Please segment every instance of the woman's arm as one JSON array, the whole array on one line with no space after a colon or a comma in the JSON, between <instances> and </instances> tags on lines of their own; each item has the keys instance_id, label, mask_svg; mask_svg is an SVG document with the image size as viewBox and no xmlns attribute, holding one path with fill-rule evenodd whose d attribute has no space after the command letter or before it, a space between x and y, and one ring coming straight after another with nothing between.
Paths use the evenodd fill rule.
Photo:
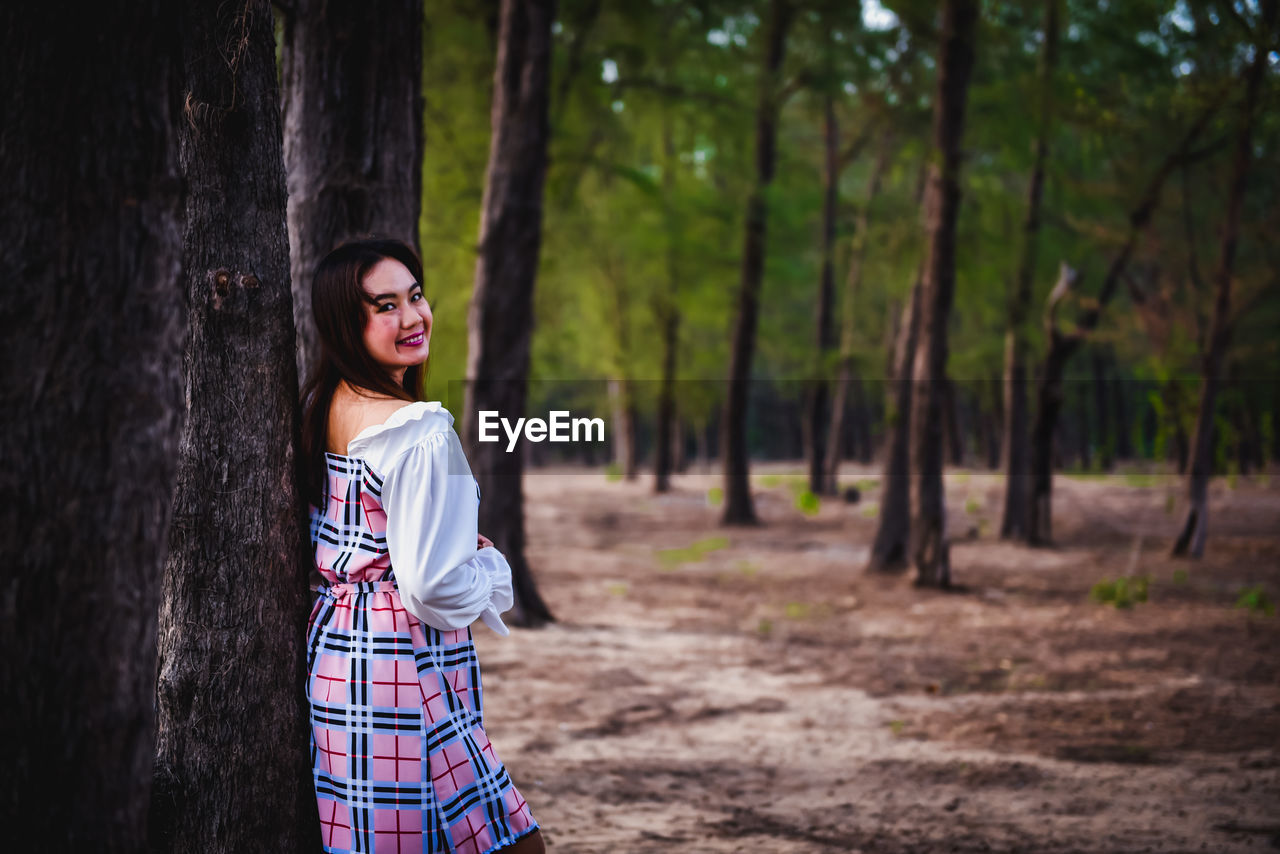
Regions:
<instances>
[{"instance_id":1,"label":"woman's arm","mask_svg":"<svg viewBox=\"0 0 1280 854\"><path fill-rule=\"evenodd\" d=\"M476 485L455 433L446 427L427 436L399 456L385 471L382 487L382 503L387 515L386 537L392 566L406 609L427 624L444 631L466 627L490 609L504 603L510 608L510 571L499 551L488 548L478 554L482 541L477 530L478 500Z\"/></svg>"}]
</instances>

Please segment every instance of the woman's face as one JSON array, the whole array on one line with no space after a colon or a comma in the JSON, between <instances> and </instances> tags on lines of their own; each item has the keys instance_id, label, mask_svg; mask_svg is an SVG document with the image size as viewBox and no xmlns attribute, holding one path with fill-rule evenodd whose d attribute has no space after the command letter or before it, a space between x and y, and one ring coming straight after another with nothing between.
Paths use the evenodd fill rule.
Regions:
<instances>
[{"instance_id":1,"label":"woman's face","mask_svg":"<svg viewBox=\"0 0 1280 854\"><path fill-rule=\"evenodd\" d=\"M365 305L367 313L363 334L364 344L371 357L399 383L408 367L422 363L427 359L433 318L420 284L403 264L387 257L371 268L361 284L372 302Z\"/></svg>"}]
</instances>

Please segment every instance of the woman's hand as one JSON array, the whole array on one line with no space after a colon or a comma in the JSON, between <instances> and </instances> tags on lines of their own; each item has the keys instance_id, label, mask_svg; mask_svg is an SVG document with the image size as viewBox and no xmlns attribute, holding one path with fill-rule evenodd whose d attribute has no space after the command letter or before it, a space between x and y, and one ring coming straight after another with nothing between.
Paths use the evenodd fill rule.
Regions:
<instances>
[{"instance_id":1,"label":"woman's hand","mask_svg":"<svg viewBox=\"0 0 1280 854\"><path fill-rule=\"evenodd\" d=\"M483 535L478 533L477 536L477 550L494 546L493 542Z\"/></svg>"}]
</instances>

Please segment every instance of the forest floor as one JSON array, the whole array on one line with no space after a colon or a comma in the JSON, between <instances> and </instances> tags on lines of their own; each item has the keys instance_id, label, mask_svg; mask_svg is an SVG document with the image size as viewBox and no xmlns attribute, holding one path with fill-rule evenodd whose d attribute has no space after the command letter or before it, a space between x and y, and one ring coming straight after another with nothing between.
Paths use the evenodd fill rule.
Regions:
<instances>
[{"instance_id":1,"label":"forest floor","mask_svg":"<svg viewBox=\"0 0 1280 854\"><path fill-rule=\"evenodd\" d=\"M760 528L721 528L707 491L721 482L712 472L679 476L673 493L654 497L649 478L610 483L601 471L536 470L525 478L529 556L557 624L502 639L478 626L488 731L541 824L551 852L1015 852L1265 851L1280 846L1280 618L1236 607L1242 589L1261 584L1272 600L1280 598L1280 485L1263 479L1213 482L1208 553L1199 563L1167 557L1183 508L1181 479L1146 475L1055 479L1055 549L1031 550L997 540L1002 480L994 475L953 471L946 476L955 592L916 590L908 576L874 576L862 570L876 526L877 473L847 467L840 480L863 487L860 503L825 501L814 515L796 509L797 466L764 465L752 477ZM1090 600L1095 583L1121 576L1148 576L1148 600L1125 610Z\"/></svg>"}]
</instances>

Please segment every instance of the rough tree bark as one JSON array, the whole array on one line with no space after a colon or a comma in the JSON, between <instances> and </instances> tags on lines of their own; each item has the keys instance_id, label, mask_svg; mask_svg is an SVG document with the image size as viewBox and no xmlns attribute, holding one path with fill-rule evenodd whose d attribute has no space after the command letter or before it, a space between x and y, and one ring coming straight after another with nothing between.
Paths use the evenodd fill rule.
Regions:
<instances>
[{"instance_id":1,"label":"rough tree bark","mask_svg":"<svg viewBox=\"0 0 1280 854\"><path fill-rule=\"evenodd\" d=\"M722 427L722 445L725 509L722 522L727 525L758 525L750 493L747 418L751 369L756 336L759 294L764 272L767 214L767 192L775 173L777 124L781 98L779 79L787 36L794 12L789 0L771 0L768 21L764 30L764 60L760 69L755 131L756 174L755 183L747 207L741 277L733 335Z\"/></svg>"},{"instance_id":2,"label":"rough tree bark","mask_svg":"<svg viewBox=\"0 0 1280 854\"><path fill-rule=\"evenodd\" d=\"M285 189L271 9L266 0L235 4L205 0L183 4L185 116L181 126L181 165L188 188L183 258L191 324L183 360L187 404L159 622L158 735L152 808L152 851L187 853L241 850L301 851L318 847L318 820L310 777L304 697L307 587L306 533L296 481L297 385L286 228Z\"/></svg>"},{"instance_id":3,"label":"rough tree bark","mask_svg":"<svg viewBox=\"0 0 1280 854\"><path fill-rule=\"evenodd\" d=\"M1028 347L1025 327L1029 313L1036 265L1045 169L1048 153L1052 114L1053 77L1057 61L1059 24L1059 0L1046 0L1044 7L1044 37L1039 67L1040 109L1033 164L1028 187L1028 200L1020 259L1007 316L1004 368L1004 424L1000 470L1005 473L1005 491L1000 536L1005 539L1025 540L1028 534L1026 504L1029 494L1027 384L1026 368Z\"/></svg>"},{"instance_id":4,"label":"rough tree bark","mask_svg":"<svg viewBox=\"0 0 1280 854\"><path fill-rule=\"evenodd\" d=\"M462 438L481 491L480 528L503 551L512 567L516 603L511 622L534 627L554 619L537 589L525 552L524 507L521 481L524 467L524 449L520 442L510 454L502 443L477 442L478 410L496 410L509 419L525 415L532 329L533 293L539 261L549 125L548 112L553 0L502 0L491 114L491 142L479 232L478 256L468 320L468 360Z\"/></svg>"},{"instance_id":5,"label":"rough tree bark","mask_svg":"<svg viewBox=\"0 0 1280 854\"><path fill-rule=\"evenodd\" d=\"M835 474L840 456L840 433L833 430L828 411L830 394L826 374L829 357L835 345L832 314L835 297L834 253L837 218L839 159L838 144L839 130L835 112L834 97L828 92L824 98L824 138L825 146L821 243L821 266L815 312L815 373L809 386L806 403L805 444L809 456L808 463L809 489L815 494L832 494L836 492ZM834 458L835 464L830 476L826 476L827 458Z\"/></svg>"},{"instance_id":6,"label":"rough tree bark","mask_svg":"<svg viewBox=\"0 0 1280 854\"><path fill-rule=\"evenodd\" d=\"M947 539L943 488L944 416L948 325L955 285L955 237L960 201L961 146L969 80L974 58L974 40L978 11L977 0L947 0L943 8L933 126L933 156L924 207L929 239L921 286L919 340L914 357L911 424L911 469L915 483L912 491L911 522L911 553L918 585L943 588L950 587L949 543Z\"/></svg>"},{"instance_id":7,"label":"rough tree bark","mask_svg":"<svg viewBox=\"0 0 1280 854\"><path fill-rule=\"evenodd\" d=\"M845 415L850 394L854 396L857 455L860 462L867 462L871 443L861 380L854 360L857 296L861 286L867 244L866 235L870 222L870 209L878 195L892 155L892 135L885 132L867 186L864 202L856 216L849 267L844 290L839 365L831 411L831 422L823 469L823 494L835 494L837 490L837 473L840 460Z\"/></svg>"},{"instance_id":8,"label":"rough tree bark","mask_svg":"<svg viewBox=\"0 0 1280 854\"><path fill-rule=\"evenodd\" d=\"M0 720L9 739L0 796L8 850L135 852L144 849L154 734L155 623L182 413L179 361L186 320L181 289L181 198L176 155L177 6L150 1L79 4L70 15L64 3L9 3L0 12L0 68L6 84L0 94L0 234L0 266L7 286L0 290L0 324L4 371L0 386L0 420L8 449L0 476L0 524L5 533L3 586L0 590L0 681L5 691Z\"/></svg>"},{"instance_id":9,"label":"rough tree bark","mask_svg":"<svg viewBox=\"0 0 1280 854\"><path fill-rule=\"evenodd\" d=\"M1212 438L1218 388L1231 333L1231 288L1241 215L1252 158L1252 140L1256 109L1268 63L1269 49L1275 33L1278 0L1264 0L1253 60L1246 74L1246 91L1241 111L1224 224L1222 228L1218 268L1215 277L1215 299L1207 341L1204 346L1199 407L1191 445L1187 483L1190 506L1182 530L1173 547L1173 555L1203 556L1207 534L1208 512L1207 494L1213 456Z\"/></svg>"},{"instance_id":10,"label":"rough tree bark","mask_svg":"<svg viewBox=\"0 0 1280 854\"><path fill-rule=\"evenodd\" d=\"M1211 99L1175 149L1159 166L1146 186L1138 203L1130 214L1126 237L1110 263L1097 297L1084 306L1071 331L1060 329L1055 318L1058 306L1075 285L1078 275L1064 263L1061 268L1061 274L1046 303L1045 322L1048 350L1038 372L1036 388L1037 402L1031 437L1031 496L1027 503L1027 542L1032 545L1048 545L1052 542L1051 503L1054 438L1063 402L1062 379L1067 362L1087 336L1095 329L1106 306L1117 290L1131 257L1155 210L1164 184L1172 172L1190 156L1191 147L1208 124L1217 108L1217 99Z\"/></svg>"},{"instance_id":11,"label":"rough tree bark","mask_svg":"<svg viewBox=\"0 0 1280 854\"><path fill-rule=\"evenodd\" d=\"M398 238L418 249L423 143L422 53L423 7L421 0L387 0L374 5L358 0L292 0L285 7L281 67L284 128L284 150L288 182L288 218L299 375L304 380L319 351L309 297L313 273L322 257L346 239L373 234Z\"/></svg>"}]
</instances>

